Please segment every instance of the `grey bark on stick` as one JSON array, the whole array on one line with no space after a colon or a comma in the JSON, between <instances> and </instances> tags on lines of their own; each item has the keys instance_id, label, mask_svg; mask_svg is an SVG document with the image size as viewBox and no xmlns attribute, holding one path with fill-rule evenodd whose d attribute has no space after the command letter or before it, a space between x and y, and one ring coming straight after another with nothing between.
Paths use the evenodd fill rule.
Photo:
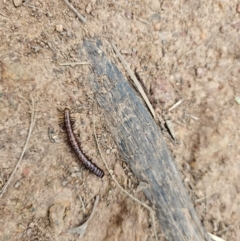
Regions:
<instances>
[{"instance_id":1,"label":"grey bark on stick","mask_svg":"<svg viewBox=\"0 0 240 241\"><path fill-rule=\"evenodd\" d=\"M184 186L179 172L159 129L142 100L118 69L108 58L101 49L101 44L100 40L92 41L85 40L83 45L93 69L94 73L89 77L89 81L94 92L96 100L105 113L109 128L122 156L138 179L148 183L148 186L142 190L148 199L153 205L156 211L158 222L164 233L166 241L209 241L210 239L202 226L187 192Z\"/></svg>"}]
</instances>

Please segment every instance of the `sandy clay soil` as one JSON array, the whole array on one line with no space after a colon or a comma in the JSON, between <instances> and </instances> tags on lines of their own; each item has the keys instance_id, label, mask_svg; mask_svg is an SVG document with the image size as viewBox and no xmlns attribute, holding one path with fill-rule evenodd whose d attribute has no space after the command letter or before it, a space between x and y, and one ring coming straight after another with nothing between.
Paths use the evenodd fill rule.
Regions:
<instances>
[{"instance_id":1,"label":"sandy clay soil","mask_svg":"<svg viewBox=\"0 0 240 241\"><path fill-rule=\"evenodd\" d=\"M151 219L147 210L137 204L123 193L109 175L98 153L93 130L93 116L96 120L96 131L105 159L121 185L133 195L147 203L146 199L138 190L139 182L119 154L106 125L105 118L95 101L88 79L91 68L88 64L72 66L68 63L88 61L82 50L82 40L89 38L100 38L109 57L115 62L128 79L128 75L111 48L110 41L115 44L131 67L138 75L157 114L157 122L173 155L202 224L207 231L225 240L240 241L240 235L240 136L240 2L236 0L228 1L192 0L188 1L126 0L113 1L95 0L71 1L75 7L86 19L85 23L81 22L63 0L48 1L44 0L1 0L0 5L0 188L3 188L10 176L20 156L28 134L31 113L26 99L30 101L30 93L38 104L35 125L24 156L7 189L0 199L0 241L19 240L74 240L93 241L155 240ZM60 113L57 108L72 107L77 126L75 132L82 145L83 149L106 173L103 179L96 177L79 164L65 139L65 133L59 126ZM74 228L86 221L93 209L97 196L99 200L82 238ZM164 235L157 226L159 240L164 240ZM168 111L178 101L182 102L175 109ZM166 123L172 131L170 135Z\"/></svg>"}]
</instances>

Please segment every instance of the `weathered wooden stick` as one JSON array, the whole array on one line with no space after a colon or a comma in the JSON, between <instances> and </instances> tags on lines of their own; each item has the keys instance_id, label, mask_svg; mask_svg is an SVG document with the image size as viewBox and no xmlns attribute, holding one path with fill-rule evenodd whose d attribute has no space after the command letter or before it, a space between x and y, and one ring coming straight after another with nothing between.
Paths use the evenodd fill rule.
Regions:
<instances>
[{"instance_id":1,"label":"weathered wooden stick","mask_svg":"<svg viewBox=\"0 0 240 241\"><path fill-rule=\"evenodd\" d=\"M94 42L85 40L83 45L87 53L95 74L91 75L89 79L91 85L98 103L105 112L107 121L113 137L124 159L128 164L138 179L149 184L143 191L156 210L158 221L165 235L166 241L196 241L211 240L202 226L197 216L192 203L183 184L179 173L158 127L144 104L138 95L116 67L101 50L101 41Z\"/></svg>"}]
</instances>

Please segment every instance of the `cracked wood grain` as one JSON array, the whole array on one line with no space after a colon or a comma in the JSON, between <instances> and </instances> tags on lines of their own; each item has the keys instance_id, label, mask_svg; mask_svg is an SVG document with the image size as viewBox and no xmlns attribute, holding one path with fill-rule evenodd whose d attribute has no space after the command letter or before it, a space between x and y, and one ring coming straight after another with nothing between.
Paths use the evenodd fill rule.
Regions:
<instances>
[{"instance_id":1,"label":"cracked wood grain","mask_svg":"<svg viewBox=\"0 0 240 241\"><path fill-rule=\"evenodd\" d=\"M211 240L202 226L193 207L193 205L184 186L179 172L159 129L142 100L118 69L101 50L101 44L100 40L92 41L85 40L83 46L91 63L94 73L89 76L89 82L95 94L95 98L105 114L109 128L123 158L127 162L139 181L143 181L149 184L142 190L156 210L158 222L165 235L166 241L196 241Z\"/></svg>"}]
</instances>

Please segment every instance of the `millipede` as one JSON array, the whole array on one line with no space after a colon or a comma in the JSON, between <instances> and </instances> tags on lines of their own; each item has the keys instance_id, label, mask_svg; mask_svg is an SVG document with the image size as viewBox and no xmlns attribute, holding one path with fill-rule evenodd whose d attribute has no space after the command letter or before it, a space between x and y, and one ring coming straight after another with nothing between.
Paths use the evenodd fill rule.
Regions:
<instances>
[{"instance_id":1,"label":"millipede","mask_svg":"<svg viewBox=\"0 0 240 241\"><path fill-rule=\"evenodd\" d=\"M75 122L74 118L71 117L69 108L65 108L63 112L64 113L63 124L64 129L66 129L68 141L69 141L70 145L74 151L78 158L84 165L88 170L92 172L97 176L101 178L104 176L104 172L95 164L85 155L81 149L80 144L77 140L73 131L75 123Z\"/></svg>"}]
</instances>

